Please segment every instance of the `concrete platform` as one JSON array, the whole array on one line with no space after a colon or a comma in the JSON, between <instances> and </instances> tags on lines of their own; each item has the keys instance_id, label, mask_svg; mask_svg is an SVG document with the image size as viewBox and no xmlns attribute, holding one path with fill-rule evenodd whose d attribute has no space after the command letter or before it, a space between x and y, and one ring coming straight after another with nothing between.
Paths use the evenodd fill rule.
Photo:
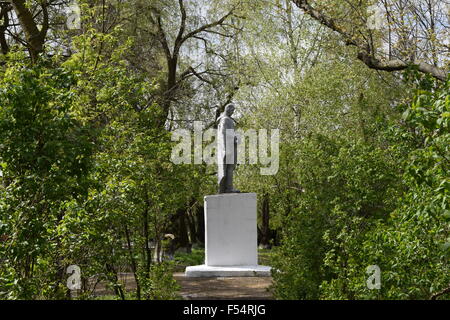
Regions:
<instances>
[{"instance_id":1,"label":"concrete platform","mask_svg":"<svg viewBox=\"0 0 450 320\"><path fill-rule=\"evenodd\" d=\"M190 266L186 268L185 273L186 277L248 277L271 277L271 267L258 265L254 266L216 266L198 265L196 266Z\"/></svg>"}]
</instances>

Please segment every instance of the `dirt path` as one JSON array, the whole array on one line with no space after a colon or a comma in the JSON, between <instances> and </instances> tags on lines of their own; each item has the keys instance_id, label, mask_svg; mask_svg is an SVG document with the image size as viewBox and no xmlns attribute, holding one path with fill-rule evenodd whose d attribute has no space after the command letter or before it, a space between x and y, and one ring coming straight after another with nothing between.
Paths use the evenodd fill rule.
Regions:
<instances>
[{"instance_id":1,"label":"dirt path","mask_svg":"<svg viewBox=\"0 0 450 320\"><path fill-rule=\"evenodd\" d=\"M183 273L175 273L173 277L177 280L181 287L181 296L187 300L224 300L228 299L267 300L272 299L272 295L268 289L272 282L272 277L235 277L223 278L219 277L215 278L186 278Z\"/></svg>"},{"instance_id":2,"label":"dirt path","mask_svg":"<svg viewBox=\"0 0 450 320\"><path fill-rule=\"evenodd\" d=\"M188 278L184 276L184 272L177 272L173 274L175 279L181 287L180 292L182 299L189 300L225 300L229 299L246 300L268 300L273 298L269 288L272 283L272 277L229 277L199 278ZM123 273L119 275L119 280L128 291L135 290L136 286L132 273ZM113 291L107 288L104 283L100 283L97 287L95 291L98 296L114 295Z\"/></svg>"}]
</instances>

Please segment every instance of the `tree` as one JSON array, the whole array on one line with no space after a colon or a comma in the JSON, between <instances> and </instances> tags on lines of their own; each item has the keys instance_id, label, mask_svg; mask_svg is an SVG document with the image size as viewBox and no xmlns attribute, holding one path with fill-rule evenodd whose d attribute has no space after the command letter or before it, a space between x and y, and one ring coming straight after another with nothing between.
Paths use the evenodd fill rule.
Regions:
<instances>
[{"instance_id":1,"label":"tree","mask_svg":"<svg viewBox=\"0 0 450 320\"><path fill-rule=\"evenodd\" d=\"M342 38L346 45L356 47L358 58L370 68L378 70L391 71L400 71L414 66L421 72L429 74L442 81L447 80L448 68L449 49L444 40L448 37L448 26L445 15L441 13L445 8L443 1L436 2L431 0L412 1L392 1L388 0L372 1L342 1L330 3L330 1L293 0L293 2L307 14L324 26L338 33ZM377 30L369 23L371 19L380 19L386 25L387 32ZM371 13L379 16L369 16L368 8L376 9ZM381 9L385 12L383 17Z\"/></svg>"},{"instance_id":2,"label":"tree","mask_svg":"<svg viewBox=\"0 0 450 320\"><path fill-rule=\"evenodd\" d=\"M20 64L10 65L1 81L3 90L0 95L0 126L2 133L0 140L0 158L2 162L3 182L5 186L4 195L0 203L0 219L3 233L6 237L0 248L3 259L1 277L8 280L1 284L2 294L8 298L25 299L40 297L64 297L64 291L61 287L64 275L64 267L59 251L61 247L61 239L58 235L58 226L63 220L66 212L65 205L71 201L81 201L86 195L89 184L88 176L93 150L92 140L93 131L91 127L80 122L73 113L73 74L61 68L53 68L50 72L44 64L37 64L32 68L25 68Z\"/></svg>"},{"instance_id":3,"label":"tree","mask_svg":"<svg viewBox=\"0 0 450 320\"><path fill-rule=\"evenodd\" d=\"M189 64L185 66L185 70L179 73L180 62L182 55L183 49L188 42L192 46L195 41L205 42L205 50L208 50L208 45L212 40L211 35L218 37L233 37L233 32L236 27L229 23L230 18L234 16L234 12L236 9L237 4L225 5L230 8L224 13L219 13L218 18L212 18L211 21L204 21L204 18L198 16L198 9L195 5L191 4L187 7L184 0L179 0L175 5L175 1L162 1L151 4L139 2L138 6L144 12L144 16L147 20L147 31L151 36L156 38L163 51L166 64L166 77L164 83L163 92L159 103L162 109L160 125L164 125L169 115L171 105L176 99L178 90L186 85L182 84L192 76L203 82L208 83L212 83L207 78L208 74L212 74L213 70L209 70L205 65L202 71L197 69L202 63L195 67Z\"/></svg>"}]
</instances>

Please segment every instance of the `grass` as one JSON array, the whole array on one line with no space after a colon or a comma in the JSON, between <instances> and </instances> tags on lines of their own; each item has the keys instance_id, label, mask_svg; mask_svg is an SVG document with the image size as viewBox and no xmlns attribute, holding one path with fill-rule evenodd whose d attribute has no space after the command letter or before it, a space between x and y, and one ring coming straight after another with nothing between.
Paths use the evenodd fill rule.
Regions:
<instances>
[{"instance_id":1,"label":"grass","mask_svg":"<svg viewBox=\"0 0 450 320\"><path fill-rule=\"evenodd\" d=\"M272 256L273 253L271 249L258 249L258 264L267 266L271 266L271 262Z\"/></svg>"},{"instance_id":2,"label":"grass","mask_svg":"<svg viewBox=\"0 0 450 320\"><path fill-rule=\"evenodd\" d=\"M174 257L175 267L176 271L184 271L184 268L188 266L205 264L204 263L205 257L205 253L203 248L199 248L195 249L192 249L191 253L183 253L181 252L175 253Z\"/></svg>"}]
</instances>

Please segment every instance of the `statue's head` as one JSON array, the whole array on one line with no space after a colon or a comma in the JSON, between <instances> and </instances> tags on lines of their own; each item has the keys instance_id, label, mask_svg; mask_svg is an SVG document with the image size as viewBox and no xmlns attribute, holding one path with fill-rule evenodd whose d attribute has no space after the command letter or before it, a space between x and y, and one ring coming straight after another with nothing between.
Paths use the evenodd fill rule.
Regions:
<instances>
[{"instance_id":1,"label":"statue's head","mask_svg":"<svg viewBox=\"0 0 450 320\"><path fill-rule=\"evenodd\" d=\"M232 104L230 104L226 106L225 109L225 113L227 116L231 116L234 112L235 110L235 106Z\"/></svg>"}]
</instances>

